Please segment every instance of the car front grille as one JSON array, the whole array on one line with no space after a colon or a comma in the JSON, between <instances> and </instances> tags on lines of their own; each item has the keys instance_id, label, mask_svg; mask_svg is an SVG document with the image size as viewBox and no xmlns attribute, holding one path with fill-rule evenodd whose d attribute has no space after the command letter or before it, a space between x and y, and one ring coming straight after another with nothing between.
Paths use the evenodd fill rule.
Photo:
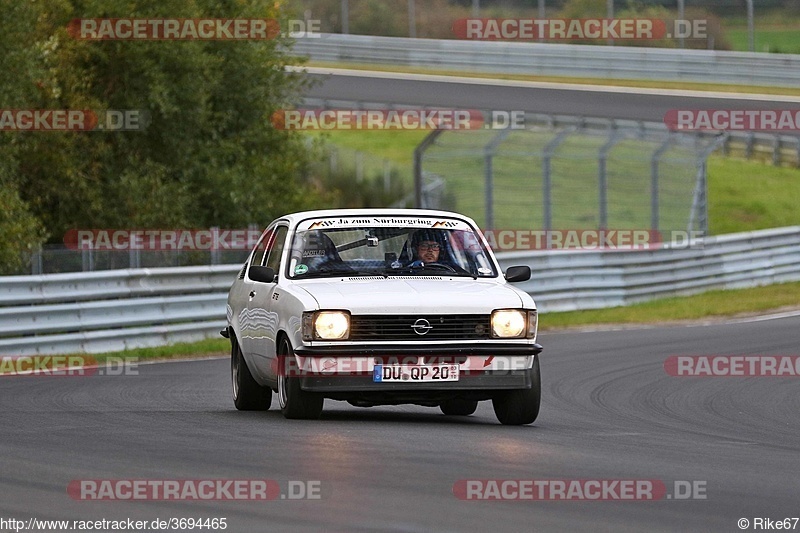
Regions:
<instances>
[{"instance_id":1,"label":"car front grille","mask_svg":"<svg viewBox=\"0 0 800 533\"><path fill-rule=\"evenodd\" d=\"M361 341L434 340L467 340L486 339L490 338L490 315L454 315L355 315L351 317L351 323L350 340ZM423 334L418 332L427 331Z\"/></svg>"}]
</instances>

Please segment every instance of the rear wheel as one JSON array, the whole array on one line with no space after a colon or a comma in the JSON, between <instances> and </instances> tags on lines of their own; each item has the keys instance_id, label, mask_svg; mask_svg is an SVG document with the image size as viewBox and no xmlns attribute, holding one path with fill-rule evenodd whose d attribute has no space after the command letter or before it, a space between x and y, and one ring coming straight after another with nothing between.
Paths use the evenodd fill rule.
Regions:
<instances>
[{"instance_id":1,"label":"rear wheel","mask_svg":"<svg viewBox=\"0 0 800 533\"><path fill-rule=\"evenodd\" d=\"M271 407L272 391L269 387L262 387L255 381L244 359L235 337L231 336L231 368L232 388L234 403L238 410L267 410Z\"/></svg>"},{"instance_id":2,"label":"rear wheel","mask_svg":"<svg viewBox=\"0 0 800 533\"><path fill-rule=\"evenodd\" d=\"M477 401L458 399L453 399L440 403L440 409L443 414L455 416L468 416L472 414L476 411L478 405Z\"/></svg>"},{"instance_id":3,"label":"rear wheel","mask_svg":"<svg viewBox=\"0 0 800 533\"><path fill-rule=\"evenodd\" d=\"M287 359L293 356L293 351L288 339L283 338L279 344L277 381L278 387L278 397L282 413L288 419L316 419L320 417L323 407L324 397L320 394L303 391L300 386L300 377L287 376L286 363Z\"/></svg>"},{"instance_id":4,"label":"rear wheel","mask_svg":"<svg viewBox=\"0 0 800 533\"><path fill-rule=\"evenodd\" d=\"M499 421L505 425L521 425L533 423L539 415L541 392L541 381L538 357L535 357L533 366L530 370L532 385L530 389L523 389L498 392L492 400L494 411Z\"/></svg>"}]
</instances>

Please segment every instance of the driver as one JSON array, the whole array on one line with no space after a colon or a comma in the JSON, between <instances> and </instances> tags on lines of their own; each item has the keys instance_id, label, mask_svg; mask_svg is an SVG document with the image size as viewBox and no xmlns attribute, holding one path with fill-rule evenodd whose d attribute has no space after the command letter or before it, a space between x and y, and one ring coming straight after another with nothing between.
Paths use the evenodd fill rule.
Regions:
<instances>
[{"instance_id":1,"label":"driver","mask_svg":"<svg viewBox=\"0 0 800 533\"><path fill-rule=\"evenodd\" d=\"M438 263L442 247L439 234L433 230L421 230L414 233L411 244L414 262L419 261L423 263Z\"/></svg>"}]
</instances>

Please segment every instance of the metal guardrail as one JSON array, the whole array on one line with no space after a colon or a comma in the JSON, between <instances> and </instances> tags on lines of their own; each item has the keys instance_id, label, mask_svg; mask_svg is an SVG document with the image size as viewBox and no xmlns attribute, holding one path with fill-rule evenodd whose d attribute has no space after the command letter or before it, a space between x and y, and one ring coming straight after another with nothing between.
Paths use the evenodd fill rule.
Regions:
<instances>
[{"instance_id":1,"label":"metal guardrail","mask_svg":"<svg viewBox=\"0 0 800 533\"><path fill-rule=\"evenodd\" d=\"M509 74L600 78L605 79L637 79L710 83L726 83L792 87L800 83L800 55L700 50L537 43L449 40L331 34L322 34L320 38L298 38L291 53L310 56L311 60L348 63L390 64L396 66L427 67L451 70Z\"/></svg>"},{"instance_id":2,"label":"metal guardrail","mask_svg":"<svg viewBox=\"0 0 800 533\"><path fill-rule=\"evenodd\" d=\"M113 351L142 346L155 346L216 336L225 325L225 306L227 291L239 269L238 265L129 270L0 278L0 355L18 355ZM531 266L533 274L531 281L516 285L532 294L542 312L619 306L670 295L687 295L715 288L737 288L800 280L800 226L705 238L702 248L666 248L643 251L527 251L498 253L502 268L522 263Z\"/></svg>"},{"instance_id":3,"label":"metal guardrail","mask_svg":"<svg viewBox=\"0 0 800 533\"><path fill-rule=\"evenodd\" d=\"M230 265L145 269L135 269L32 276L13 276L0 278L0 354L16 355L119 351L130 348L193 341L217 335L225 325L225 308L227 292L241 264Z\"/></svg>"},{"instance_id":4,"label":"metal guardrail","mask_svg":"<svg viewBox=\"0 0 800 533\"><path fill-rule=\"evenodd\" d=\"M531 280L517 286L533 295L538 307L544 311L559 311L613 307L627 305L660 297L696 294L707 290L741 288L800 280L800 226L789 227L704 238L701 248L665 248L642 251L566 251L512 252L497 254L503 268L518 264L528 264L533 272Z\"/></svg>"}]
</instances>

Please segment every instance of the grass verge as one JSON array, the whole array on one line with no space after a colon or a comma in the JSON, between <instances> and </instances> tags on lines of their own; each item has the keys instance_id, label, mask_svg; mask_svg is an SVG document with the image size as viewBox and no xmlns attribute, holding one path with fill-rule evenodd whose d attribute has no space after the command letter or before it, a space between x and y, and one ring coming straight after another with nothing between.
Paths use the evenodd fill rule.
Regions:
<instances>
[{"instance_id":1,"label":"grass verge","mask_svg":"<svg viewBox=\"0 0 800 533\"><path fill-rule=\"evenodd\" d=\"M539 328L543 331L573 327L620 324L647 324L728 317L738 315L757 314L776 309L792 306L797 306L800 301L800 282L796 282L744 289L724 290L715 290L692 296L665 298L623 307L604 309L563 312L542 313Z\"/></svg>"}]
</instances>

